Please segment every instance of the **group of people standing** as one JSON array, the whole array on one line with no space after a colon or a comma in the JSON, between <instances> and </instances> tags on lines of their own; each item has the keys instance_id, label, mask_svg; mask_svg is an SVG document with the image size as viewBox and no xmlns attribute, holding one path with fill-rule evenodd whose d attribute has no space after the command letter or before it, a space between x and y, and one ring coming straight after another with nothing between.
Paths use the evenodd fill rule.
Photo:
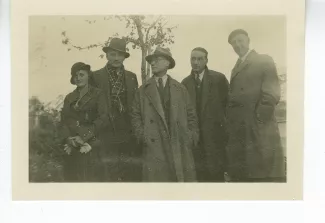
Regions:
<instances>
[{"instance_id":1,"label":"group of people standing","mask_svg":"<svg viewBox=\"0 0 325 223\"><path fill-rule=\"evenodd\" d=\"M136 74L125 69L122 62L131 55L126 50L126 41L114 37L108 46L103 48L108 61L102 69L92 72L90 65L79 62L72 65L70 82L78 87L66 96L61 114L61 125L60 136L63 147L67 154L64 158L64 175L66 182L234 182L286 182L285 158L281 144L280 136L274 112L276 106L280 99L280 87L274 61L270 56L259 54L249 47L250 40L247 31L238 28L229 34L228 42L239 57L233 69L229 83L224 74L208 69L208 51L200 46L191 51L190 60L192 68L191 73L180 83L167 74L168 70L174 68L176 63L169 49L160 47L144 59L151 65L153 76L139 87Z\"/></svg>"}]
</instances>

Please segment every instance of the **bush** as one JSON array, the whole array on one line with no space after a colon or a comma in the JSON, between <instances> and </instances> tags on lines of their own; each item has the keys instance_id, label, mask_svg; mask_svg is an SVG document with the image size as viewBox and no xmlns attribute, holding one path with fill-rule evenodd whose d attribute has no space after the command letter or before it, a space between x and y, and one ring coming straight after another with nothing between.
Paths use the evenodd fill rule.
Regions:
<instances>
[{"instance_id":1,"label":"bush","mask_svg":"<svg viewBox=\"0 0 325 223\"><path fill-rule=\"evenodd\" d=\"M29 182L59 182L63 181L63 171L62 159L63 151L61 146L59 143L57 135L58 126L60 118L60 112L54 109L49 109L44 106L37 98L33 97L30 101L30 105L29 116L30 120L29 133Z\"/></svg>"}]
</instances>

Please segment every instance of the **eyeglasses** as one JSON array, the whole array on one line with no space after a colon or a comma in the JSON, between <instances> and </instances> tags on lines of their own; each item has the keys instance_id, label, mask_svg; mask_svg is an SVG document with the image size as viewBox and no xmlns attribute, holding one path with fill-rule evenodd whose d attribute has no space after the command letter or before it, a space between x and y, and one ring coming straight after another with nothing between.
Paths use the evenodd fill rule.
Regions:
<instances>
[{"instance_id":1,"label":"eyeglasses","mask_svg":"<svg viewBox=\"0 0 325 223\"><path fill-rule=\"evenodd\" d=\"M166 59L162 58L152 58L151 61L151 65L153 63L157 63Z\"/></svg>"}]
</instances>

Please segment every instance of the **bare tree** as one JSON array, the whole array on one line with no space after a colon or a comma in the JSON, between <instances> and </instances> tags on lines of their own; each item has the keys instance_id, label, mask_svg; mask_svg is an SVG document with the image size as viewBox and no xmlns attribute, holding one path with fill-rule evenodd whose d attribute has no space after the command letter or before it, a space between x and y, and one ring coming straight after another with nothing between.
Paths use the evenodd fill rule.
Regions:
<instances>
[{"instance_id":1,"label":"bare tree","mask_svg":"<svg viewBox=\"0 0 325 223\"><path fill-rule=\"evenodd\" d=\"M146 62L145 57L151 53L154 47L159 45L163 47L168 46L174 43L174 36L172 32L177 26L172 27L168 26L168 21L166 17L160 16L153 16L131 15L124 15L122 16L110 16L104 17L104 20L116 19L125 24L125 26L129 31L126 36L121 36L117 33L107 39L104 43L92 44L83 47L81 46L74 45L70 38L67 35L66 31L62 31L62 43L68 46L68 50L69 52L72 48L80 50L88 50L93 48L107 46L112 38L117 37L123 38L133 49L140 49L142 53L141 67L141 71L142 83L145 83L150 76L151 71L148 63ZM92 24L96 22L96 20L90 21L91 20L86 20L87 23ZM101 53L100 57L102 58L105 56Z\"/></svg>"}]
</instances>

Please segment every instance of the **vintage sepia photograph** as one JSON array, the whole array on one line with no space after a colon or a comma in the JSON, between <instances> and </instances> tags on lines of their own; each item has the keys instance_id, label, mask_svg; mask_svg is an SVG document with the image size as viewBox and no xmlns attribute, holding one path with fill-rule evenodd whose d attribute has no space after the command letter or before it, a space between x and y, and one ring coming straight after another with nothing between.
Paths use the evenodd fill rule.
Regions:
<instances>
[{"instance_id":1,"label":"vintage sepia photograph","mask_svg":"<svg viewBox=\"0 0 325 223\"><path fill-rule=\"evenodd\" d=\"M177 182L212 183L287 183L287 162L290 158L287 153L287 18L283 15L183 15L117 14L102 16L80 15L33 15L28 18L28 90L29 103L28 179L30 183L89 183L93 182L148 183Z\"/></svg>"},{"instance_id":2,"label":"vintage sepia photograph","mask_svg":"<svg viewBox=\"0 0 325 223\"><path fill-rule=\"evenodd\" d=\"M204 0L200 2L172 0L161 1L143 0L134 1L122 0L115 2L95 0L81 4L73 0L66 1L12 0L11 9L12 87L12 200L264 200L300 200L303 194L304 96L304 0L280 0L268 1L246 0L218 1Z\"/></svg>"}]
</instances>

